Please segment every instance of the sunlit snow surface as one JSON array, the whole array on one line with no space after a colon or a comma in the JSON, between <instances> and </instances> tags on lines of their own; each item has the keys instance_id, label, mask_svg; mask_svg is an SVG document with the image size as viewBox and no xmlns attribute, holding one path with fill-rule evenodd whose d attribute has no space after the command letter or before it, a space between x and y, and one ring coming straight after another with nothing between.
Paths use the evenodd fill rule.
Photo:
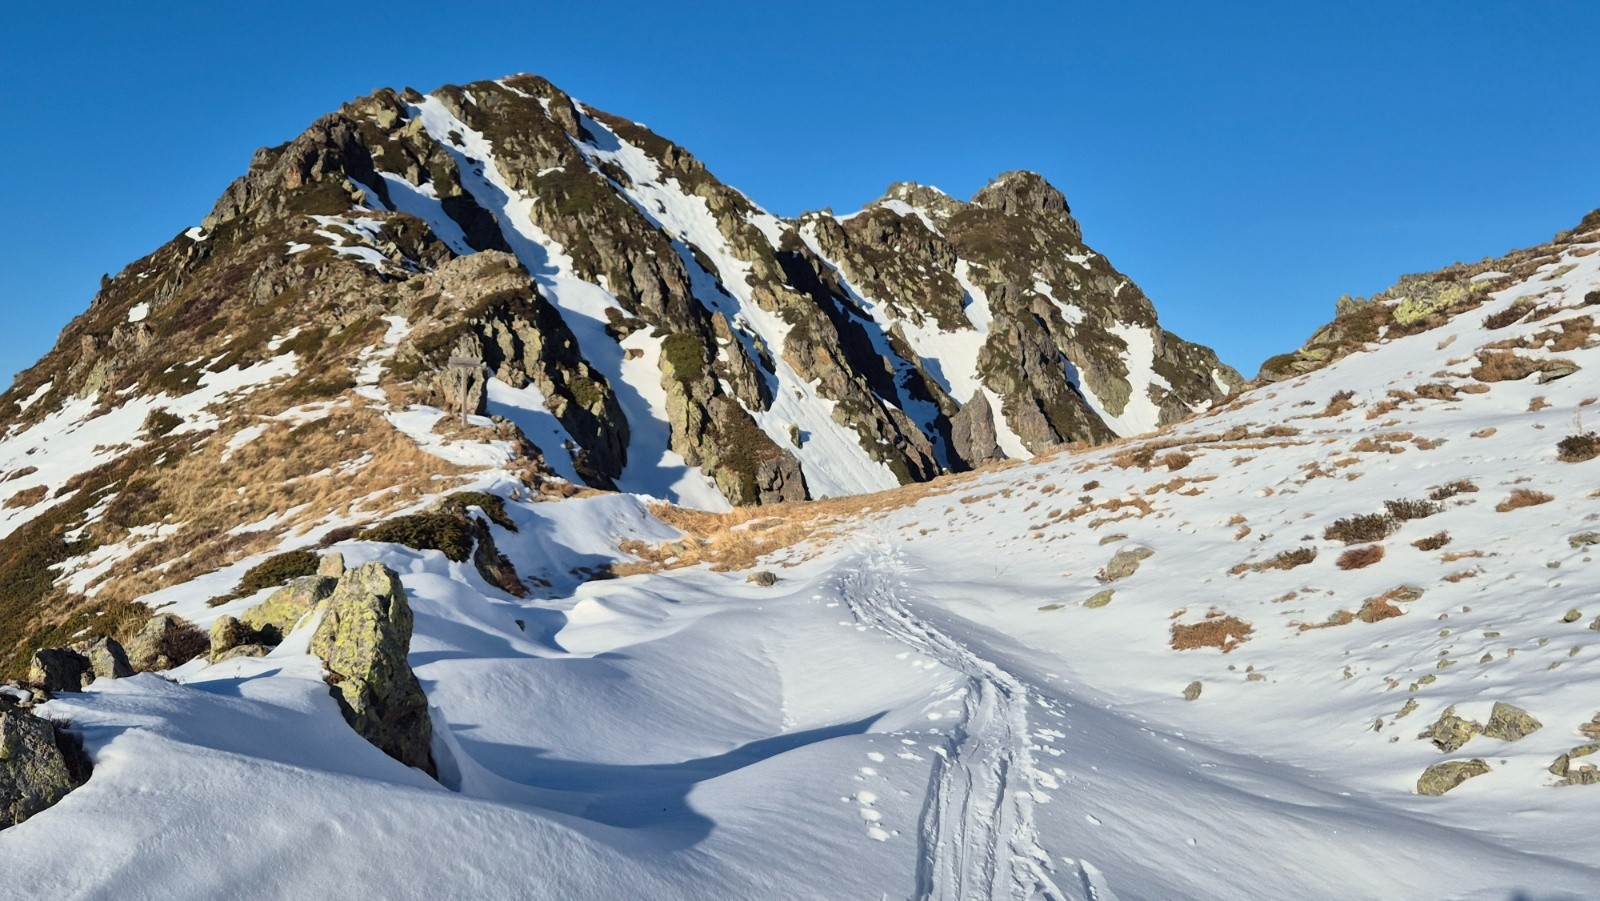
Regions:
<instances>
[{"instance_id":1,"label":"sunlit snow surface","mask_svg":"<svg viewBox=\"0 0 1600 901\"><path fill-rule=\"evenodd\" d=\"M4 894L25 897L929 898L933 899L1592 898L1600 878L1590 836L1599 786L1552 787L1551 759L1586 741L1576 728L1600 711L1600 568L1575 534L1600 530L1600 461L1559 463L1555 443L1600 416L1600 347L1520 352L1569 359L1583 368L1558 382L1496 382L1487 393L1379 407L1391 390L1438 382L1467 386L1475 349L1594 314L1582 298L1600 286L1600 252L1569 246L1562 259L1440 328L1388 342L1166 432L1160 439L1194 458L1187 465L1124 466L1132 443L965 476L907 501L870 497L839 531L761 562L782 579L769 589L705 567L595 580L626 558L619 547L679 540L638 493L506 503L517 530L492 526L496 542L535 590L516 600L440 554L360 541L335 545L352 565L376 559L399 571L417 618L410 658L431 703L441 784L384 756L346 727L307 648L315 623L302 624L272 655L108 681L49 702L45 714L73 722L97 764L93 778L55 807L0 834ZM40 469L0 485L0 498L64 481L102 461L159 406L207 429L211 403L294 371L290 356L206 377L191 396L135 400L100 417L82 400L0 440L0 472ZM1342 571L1326 525L1463 478L1478 486L1388 537L1383 561ZM1514 744L1480 736L1448 756L1415 736L1447 708L1483 723L1496 700L1525 706L1545 727ZM513 497L506 446L441 439L431 428L444 411L412 406L389 416L428 450L485 469L473 487ZM585 342L608 298L566 281L558 247L531 233L513 241ZM263 599L265 593L210 607L259 556L144 599L206 627ZM524 426L560 467L563 433L536 392L490 382L489 407ZM1213 608L1253 623L1252 637L1230 653L1169 648L1173 623L1199 623ZM692 497L699 477L637 435L633 490ZM1430 763L1481 757L1492 770L1438 799L1415 795L1416 778ZM1393 619L1308 629L1402 584L1425 589ZM1102 608L1084 607L1113 552L1138 545L1155 551ZM917 336L956 391L971 384L970 346ZM1525 296L1562 309L1547 318L1486 332L1481 321ZM633 388L630 411L647 417L662 401L618 354L605 374ZM397 317L362 371L363 389L410 326ZM1290 570L1241 570L1302 546L1319 551L1314 562ZM492 150L423 103L427 129L456 128L481 162ZM1496 513L1514 488L1549 492L1550 502ZM0 512L2 534L59 499ZM961 271L973 327L986 328L984 300ZM487 168L463 182L484 199L500 190ZM1401 452L1353 451L1358 439L1379 435ZM1440 531L1450 544L1426 553L1411 542ZM737 261L710 256L735 293ZM1317 415L1343 390L1354 408ZM66 577L86 584L103 558Z\"/></svg>"}]
</instances>

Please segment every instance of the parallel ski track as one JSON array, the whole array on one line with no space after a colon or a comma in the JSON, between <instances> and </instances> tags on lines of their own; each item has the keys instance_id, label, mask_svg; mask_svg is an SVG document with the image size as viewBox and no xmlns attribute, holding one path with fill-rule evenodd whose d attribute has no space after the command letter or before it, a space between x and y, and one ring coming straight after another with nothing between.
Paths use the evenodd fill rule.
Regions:
<instances>
[{"instance_id":1,"label":"parallel ski track","mask_svg":"<svg viewBox=\"0 0 1600 901\"><path fill-rule=\"evenodd\" d=\"M874 628L967 678L961 715L934 765L920 823L916 897L928 901L1009 901L1070 898L1050 877L1048 856L1040 846L1033 811L1036 774L1030 749L1029 690L1020 680L957 639L917 616L908 604L908 586L897 574L905 568L902 556L890 546L867 549L846 565L840 581L841 595L858 622Z\"/></svg>"}]
</instances>

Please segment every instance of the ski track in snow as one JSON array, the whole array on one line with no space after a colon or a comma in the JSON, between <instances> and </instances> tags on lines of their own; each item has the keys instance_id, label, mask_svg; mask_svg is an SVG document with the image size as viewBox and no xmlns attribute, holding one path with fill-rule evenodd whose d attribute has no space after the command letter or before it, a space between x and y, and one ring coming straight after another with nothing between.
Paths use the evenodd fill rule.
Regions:
<instances>
[{"instance_id":1,"label":"ski track in snow","mask_svg":"<svg viewBox=\"0 0 1600 901\"><path fill-rule=\"evenodd\" d=\"M1070 897L1053 881L1033 818L1033 793L1039 780L1029 747L1029 689L1020 679L914 613L905 596L907 584L895 574L905 566L900 552L881 541L848 563L838 590L856 619L965 677L961 717L934 764L920 821L916 897L930 901L964 901L968 899L1065 899Z\"/></svg>"}]
</instances>

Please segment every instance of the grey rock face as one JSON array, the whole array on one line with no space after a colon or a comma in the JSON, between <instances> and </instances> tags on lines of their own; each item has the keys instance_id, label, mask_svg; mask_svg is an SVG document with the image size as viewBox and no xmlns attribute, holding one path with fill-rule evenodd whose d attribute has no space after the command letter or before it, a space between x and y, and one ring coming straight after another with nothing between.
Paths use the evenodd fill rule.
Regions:
<instances>
[{"instance_id":1,"label":"grey rock face","mask_svg":"<svg viewBox=\"0 0 1600 901\"><path fill-rule=\"evenodd\" d=\"M986 395L979 391L950 418L951 444L956 455L969 466L976 467L1005 457L998 444L994 420L994 413Z\"/></svg>"},{"instance_id":2,"label":"grey rock face","mask_svg":"<svg viewBox=\"0 0 1600 901\"><path fill-rule=\"evenodd\" d=\"M412 633L412 611L397 575L379 563L370 563L345 573L328 599L322 621L312 639L310 650L326 662L332 691L348 723L369 742L401 762L434 774L430 750L432 730L426 697L407 660Z\"/></svg>"},{"instance_id":3,"label":"grey rock face","mask_svg":"<svg viewBox=\"0 0 1600 901\"><path fill-rule=\"evenodd\" d=\"M71 649L89 659L93 675L98 678L125 678L133 675L134 671L126 652L122 645L113 639L106 637L100 637L90 641L74 644Z\"/></svg>"},{"instance_id":4,"label":"grey rock face","mask_svg":"<svg viewBox=\"0 0 1600 901\"><path fill-rule=\"evenodd\" d=\"M16 707L10 696L0 695L0 830L22 822L55 804L87 777L86 773L75 775L67 757L59 746L55 725Z\"/></svg>"}]
</instances>

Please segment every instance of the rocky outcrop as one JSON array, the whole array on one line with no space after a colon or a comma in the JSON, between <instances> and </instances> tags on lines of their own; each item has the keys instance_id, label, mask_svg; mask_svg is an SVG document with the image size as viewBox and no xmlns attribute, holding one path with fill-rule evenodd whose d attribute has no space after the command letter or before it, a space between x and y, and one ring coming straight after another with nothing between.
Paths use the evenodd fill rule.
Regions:
<instances>
[{"instance_id":1,"label":"rocky outcrop","mask_svg":"<svg viewBox=\"0 0 1600 901\"><path fill-rule=\"evenodd\" d=\"M0 830L22 822L54 805L88 778L90 764L72 736L62 733L55 724L19 707L12 696L0 693Z\"/></svg>"},{"instance_id":2,"label":"rocky outcrop","mask_svg":"<svg viewBox=\"0 0 1600 901\"><path fill-rule=\"evenodd\" d=\"M973 468L1006 457L998 445L993 411L986 395L979 391L949 419L952 448L956 456Z\"/></svg>"},{"instance_id":3,"label":"rocky outcrop","mask_svg":"<svg viewBox=\"0 0 1600 901\"><path fill-rule=\"evenodd\" d=\"M325 603L323 618L311 640L310 651L325 661L330 687L347 722L369 742L402 763L434 773L430 750L432 730L427 700L407 660L412 634L412 611L398 576L380 563L369 563L345 573Z\"/></svg>"}]
</instances>

